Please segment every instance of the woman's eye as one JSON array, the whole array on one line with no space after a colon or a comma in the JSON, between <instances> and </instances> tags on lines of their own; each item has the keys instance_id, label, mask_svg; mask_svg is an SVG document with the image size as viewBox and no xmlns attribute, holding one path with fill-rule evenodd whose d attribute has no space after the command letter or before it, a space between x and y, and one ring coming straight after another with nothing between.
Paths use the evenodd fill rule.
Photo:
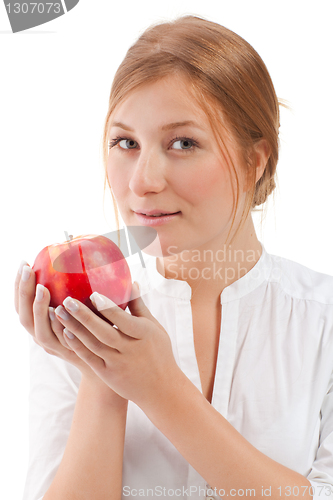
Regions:
<instances>
[{"instance_id":1,"label":"woman's eye","mask_svg":"<svg viewBox=\"0 0 333 500\"><path fill-rule=\"evenodd\" d=\"M131 139L124 139L119 141L119 146L123 149L135 149L137 146L137 142Z\"/></svg>"},{"instance_id":2,"label":"woman's eye","mask_svg":"<svg viewBox=\"0 0 333 500\"><path fill-rule=\"evenodd\" d=\"M181 151L193 152L196 147L200 146L194 138L190 139L186 137L177 137L173 139L168 147L169 148ZM124 151L134 150L139 148L138 142L132 139L124 137L117 137L114 139L109 141L109 150L114 147L118 145Z\"/></svg>"},{"instance_id":3,"label":"woman's eye","mask_svg":"<svg viewBox=\"0 0 333 500\"><path fill-rule=\"evenodd\" d=\"M190 149L194 145L193 141L192 141L188 139L182 139L175 141L173 144L174 149L182 150L183 149Z\"/></svg>"}]
</instances>

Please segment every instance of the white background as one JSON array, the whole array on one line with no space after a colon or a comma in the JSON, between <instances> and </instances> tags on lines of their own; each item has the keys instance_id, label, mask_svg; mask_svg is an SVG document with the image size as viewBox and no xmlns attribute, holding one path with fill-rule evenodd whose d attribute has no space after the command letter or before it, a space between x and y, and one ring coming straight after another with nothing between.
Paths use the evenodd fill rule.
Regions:
<instances>
[{"instance_id":1,"label":"white background","mask_svg":"<svg viewBox=\"0 0 333 500\"><path fill-rule=\"evenodd\" d=\"M67 14L47 24L12 35L3 2L0 6L0 42L1 64L0 92L1 236L1 309L2 317L1 340L1 458L0 499L21 500L28 458L28 399L29 379L28 334L19 323L13 301L14 280L20 261L24 258L31 266L38 252L47 245L64 240L64 231L77 235L87 233L103 234L115 229L111 197L107 191L103 205L103 175L101 140L113 75L129 47L150 24L185 14L196 14L224 25L239 34L255 47L265 62L272 77L278 96L289 101L293 111L281 110L281 154L278 169L278 186L274 203L269 203L266 218L261 230L258 215L255 220L259 237L268 252L290 258L318 271L333 275L333 246L331 230L333 167L332 153L333 121L332 22L333 4L331 0L306 1L302 0L217 0L170 0L163 2L145 0L121 2L110 0L103 2L81 0L77 6Z\"/></svg>"}]
</instances>

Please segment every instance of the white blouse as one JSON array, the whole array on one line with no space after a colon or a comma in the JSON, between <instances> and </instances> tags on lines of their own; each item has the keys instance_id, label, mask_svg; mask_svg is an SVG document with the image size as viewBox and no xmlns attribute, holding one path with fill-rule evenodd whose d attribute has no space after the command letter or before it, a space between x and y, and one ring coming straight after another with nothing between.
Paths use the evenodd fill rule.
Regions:
<instances>
[{"instance_id":1,"label":"white blouse","mask_svg":"<svg viewBox=\"0 0 333 500\"><path fill-rule=\"evenodd\" d=\"M212 405L254 446L267 456L308 478L312 485L315 500L333 500L333 277L316 272L289 260L268 254L264 249L258 262L246 275L223 290L221 294L222 311L218 355L212 400ZM30 445L30 458L23 500L41 500L53 480L63 455L69 433L81 376L78 369L55 356L51 356L31 340ZM125 440L123 475L123 498L167 498L174 497L193 500L235 496L236 492L217 492L211 489L204 479L187 462L168 439L154 426L139 407L129 401ZM139 281L144 302L170 336L176 361L186 375L198 389L202 391L194 347L191 304L191 287L184 281L164 278L156 269L156 258L143 254L144 262L136 255L128 258L133 280ZM274 493L290 496L298 493L284 489ZM299 491L300 500L305 492Z\"/></svg>"}]
</instances>

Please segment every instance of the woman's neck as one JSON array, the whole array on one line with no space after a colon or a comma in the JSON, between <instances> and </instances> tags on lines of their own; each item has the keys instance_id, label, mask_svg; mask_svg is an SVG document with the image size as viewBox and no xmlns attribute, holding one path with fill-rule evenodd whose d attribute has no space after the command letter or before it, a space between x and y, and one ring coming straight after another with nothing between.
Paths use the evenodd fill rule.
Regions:
<instances>
[{"instance_id":1,"label":"woman's neck","mask_svg":"<svg viewBox=\"0 0 333 500\"><path fill-rule=\"evenodd\" d=\"M164 257L162 263L158 257L156 264L157 271L168 279L175 279L185 281L192 287L192 299L195 295L195 300L203 300L215 298L220 295L223 289L239 279L252 269L259 259L262 253L262 247L256 235L252 218L250 215L245 224L230 244L226 244L222 239L217 238L206 245L196 249L187 250L178 254L176 259L174 254L172 258ZM163 265L165 270L163 273Z\"/></svg>"}]
</instances>

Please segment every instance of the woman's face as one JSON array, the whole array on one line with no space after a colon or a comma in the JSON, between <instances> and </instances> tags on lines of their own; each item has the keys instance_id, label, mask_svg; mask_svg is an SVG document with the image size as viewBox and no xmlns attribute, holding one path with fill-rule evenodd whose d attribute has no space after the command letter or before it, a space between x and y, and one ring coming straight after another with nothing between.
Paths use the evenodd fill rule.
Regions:
<instances>
[{"instance_id":1,"label":"woman's face","mask_svg":"<svg viewBox=\"0 0 333 500\"><path fill-rule=\"evenodd\" d=\"M116 107L111 117L111 125L109 137L110 144L107 174L122 217L127 226L141 226L149 224L157 231L163 256L199 248L211 248L214 241L221 248L225 242L231 224L233 203L233 189L226 158L222 157L207 117L190 94L185 80L178 76L170 76L134 91ZM242 176L237 149L230 135L226 131L224 140L242 183ZM152 211L163 213L179 213L168 220L137 215L137 213L145 214ZM241 202L246 194L240 189Z\"/></svg>"}]
</instances>

